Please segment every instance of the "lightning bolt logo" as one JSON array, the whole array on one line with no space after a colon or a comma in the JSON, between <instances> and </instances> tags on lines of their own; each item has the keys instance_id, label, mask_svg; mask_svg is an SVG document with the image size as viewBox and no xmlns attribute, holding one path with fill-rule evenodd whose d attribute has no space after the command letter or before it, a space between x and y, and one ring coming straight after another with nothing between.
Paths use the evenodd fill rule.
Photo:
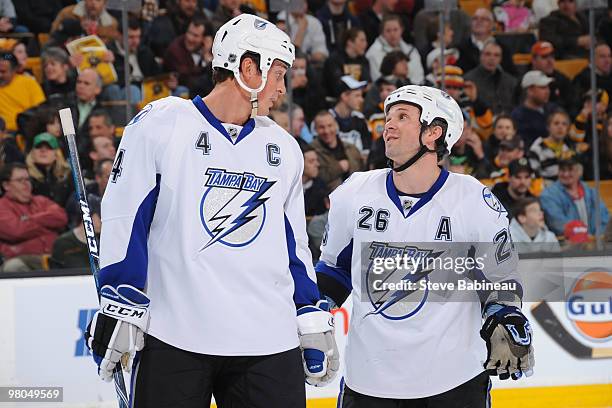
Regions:
<instances>
[{"instance_id":1,"label":"lightning bolt logo","mask_svg":"<svg viewBox=\"0 0 612 408\"><path fill-rule=\"evenodd\" d=\"M372 299L372 303L375 305L375 309L364 316L365 318L371 315L378 315L419 289L409 290L387 290L376 290L372 291L372 294L380 294L376 300ZM416 270L408 272L401 280L402 281L416 283L422 279L426 279L433 269L424 269L425 262L418 262ZM439 257L445 251L435 252L429 251L429 254L425 255L424 258L431 259ZM391 278L397 270L397 268L387 274L383 282L385 282Z\"/></svg>"},{"instance_id":2,"label":"lightning bolt logo","mask_svg":"<svg viewBox=\"0 0 612 408\"><path fill-rule=\"evenodd\" d=\"M209 221L220 221L215 228L210 231L212 237L199 251L201 252L207 248L250 222L257 217L253 212L265 203L270 198L262 196L277 182L273 181L265 181L257 192L255 192L241 205L237 207L235 199L245 190L238 190L227 203L220 208L217 212Z\"/></svg>"}]
</instances>

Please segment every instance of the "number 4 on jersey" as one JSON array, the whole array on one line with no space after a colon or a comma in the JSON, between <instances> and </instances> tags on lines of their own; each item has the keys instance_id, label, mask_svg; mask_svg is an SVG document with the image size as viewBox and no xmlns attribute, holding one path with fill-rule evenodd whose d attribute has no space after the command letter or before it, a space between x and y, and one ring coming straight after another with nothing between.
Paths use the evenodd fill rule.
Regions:
<instances>
[{"instance_id":1,"label":"number 4 on jersey","mask_svg":"<svg viewBox=\"0 0 612 408\"><path fill-rule=\"evenodd\" d=\"M112 183L116 183L117 179L121 176L122 172L122 164L124 157L125 153L125 149L120 149L118 153L112 168L111 173L111 181Z\"/></svg>"},{"instance_id":2,"label":"number 4 on jersey","mask_svg":"<svg viewBox=\"0 0 612 408\"><path fill-rule=\"evenodd\" d=\"M196 149L202 150L204 156L205 155L209 155L211 150L211 145L210 145L208 132L201 132L196 143Z\"/></svg>"}]
</instances>

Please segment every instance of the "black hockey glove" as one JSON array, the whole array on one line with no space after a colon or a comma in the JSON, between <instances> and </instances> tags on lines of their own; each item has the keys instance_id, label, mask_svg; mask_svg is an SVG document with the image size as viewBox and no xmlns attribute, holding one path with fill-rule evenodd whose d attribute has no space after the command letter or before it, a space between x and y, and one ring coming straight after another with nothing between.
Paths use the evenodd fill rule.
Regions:
<instances>
[{"instance_id":1,"label":"black hockey glove","mask_svg":"<svg viewBox=\"0 0 612 408\"><path fill-rule=\"evenodd\" d=\"M486 320L480 332L481 337L486 341L487 349L487 358L484 367L491 376L498 376L502 380L510 378L517 380L523 375L529 376L533 373L534 361L534 352L532 344L532 333L530 324L519 308L500 304L492 304L487 307Z\"/></svg>"},{"instance_id":2,"label":"black hockey glove","mask_svg":"<svg viewBox=\"0 0 612 408\"><path fill-rule=\"evenodd\" d=\"M101 378L106 381L112 381L114 367L121 361L124 369L129 372L137 352L141 351L144 346L144 334L147 330L149 318L148 310L149 304L149 299L143 292L129 285L119 285L117 289L107 285L100 290L100 297L101 303L99 311L95 313L84 334L87 346L92 352L94 360L98 366L98 372Z\"/></svg>"}]
</instances>

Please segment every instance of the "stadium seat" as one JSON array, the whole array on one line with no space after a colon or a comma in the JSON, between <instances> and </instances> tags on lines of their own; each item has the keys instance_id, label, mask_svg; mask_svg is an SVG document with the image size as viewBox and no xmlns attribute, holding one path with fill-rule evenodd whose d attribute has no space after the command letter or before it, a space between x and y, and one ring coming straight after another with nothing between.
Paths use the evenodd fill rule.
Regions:
<instances>
[{"instance_id":1,"label":"stadium seat","mask_svg":"<svg viewBox=\"0 0 612 408\"><path fill-rule=\"evenodd\" d=\"M588 59L582 58L578 58L578 59L558 60L555 61L555 69L556 69L565 75L571 80L586 67L587 67L589 63Z\"/></svg>"},{"instance_id":2,"label":"stadium seat","mask_svg":"<svg viewBox=\"0 0 612 408\"><path fill-rule=\"evenodd\" d=\"M512 55L512 57L514 65L519 66L526 66L530 64L531 64L532 57L531 54L525 53L516 53Z\"/></svg>"},{"instance_id":3,"label":"stadium seat","mask_svg":"<svg viewBox=\"0 0 612 408\"><path fill-rule=\"evenodd\" d=\"M601 180L600 183L600 195L602 199L606 205L608 209L612 212L612 180ZM590 181L586 183L590 186L594 188L594 182Z\"/></svg>"},{"instance_id":4,"label":"stadium seat","mask_svg":"<svg viewBox=\"0 0 612 408\"><path fill-rule=\"evenodd\" d=\"M474 14L477 9L481 8L485 8L490 9L491 1L489 0L459 0L459 6L464 12L470 16Z\"/></svg>"},{"instance_id":5,"label":"stadium seat","mask_svg":"<svg viewBox=\"0 0 612 408\"><path fill-rule=\"evenodd\" d=\"M26 69L27 69L31 70L35 78L40 85L43 81L43 77L42 62L40 57L28 57L26 64Z\"/></svg>"},{"instance_id":6,"label":"stadium seat","mask_svg":"<svg viewBox=\"0 0 612 408\"><path fill-rule=\"evenodd\" d=\"M51 256L50 254L43 254L41 260L41 262L42 270L46 271L50 270L49 260Z\"/></svg>"},{"instance_id":7,"label":"stadium seat","mask_svg":"<svg viewBox=\"0 0 612 408\"><path fill-rule=\"evenodd\" d=\"M44 48L45 44L49 41L50 37L50 34L48 33L38 33L37 37L39 45L41 49Z\"/></svg>"}]
</instances>

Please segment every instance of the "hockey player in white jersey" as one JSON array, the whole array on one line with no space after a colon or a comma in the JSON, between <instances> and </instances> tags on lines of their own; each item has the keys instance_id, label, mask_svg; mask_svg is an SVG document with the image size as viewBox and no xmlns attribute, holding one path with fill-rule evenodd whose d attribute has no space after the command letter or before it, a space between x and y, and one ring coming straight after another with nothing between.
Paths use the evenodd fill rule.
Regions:
<instances>
[{"instance_id":1,"label":"hockey player in white jersey","mask_svg":"<svg viewBox=\"0 0 612 408\"><path fill-rule=\"evenodd\" d=\"M392 161L392 168L354 174L332 193L328 224L321 248L322 254L316 269L321 293L340 306L352 293L352 314L346 349L346 370L338 406L349 408L425 407L432 408L487 407L491 374L503 379L530 375L534 363L529 322L521 312L522 290L516 268L518 259L508 232L508 221L504 208L485 186L470 176L449 173L437 165L443 154L449 151L463 132L463 115L457 103L444 92L434 88L410 85L392 92L384 101L386 120L383 134L387 157ZM439 266L428 269L420 267L402 271L400 259L430 259L442 256L441 244L445 242L457 266L446 276ZM390 274L378 280L376 268L389 261ZM465 248L464 259L472 259L473 265L460 271L459 255ZM455 284L446 291L435 292L434 283ZM395 283L405 282L404 286L389 285L394 274L402 278Z\"/></svg>"},{"instance_id":2,"label":"hockey player in white jersey","mask_svg":"<svg viewBox=\"0 0 612 408\"><path fill-rule=\"evenodd\" d=\"M338 368L338 354L333 337L333 318L321 300L307 244L302 185L303 158L296 140L266 116L272 105L285 91L284 76L294 59L294 48L288 36L268 21L244 13L220 27L213 42L213 63L215 87L209 95L188 100L170 97L151 103L138 113L125 129L102 205L101 260L101 307L92 320L85 335L103 380L111 380L113 367L127 356L130 360L124 368L132 371L131 402L135 407L209 407L213 394L218 407L281 408L305 407L305 383L322 386L332 380Z\"/></svg>"}]
</instances>

